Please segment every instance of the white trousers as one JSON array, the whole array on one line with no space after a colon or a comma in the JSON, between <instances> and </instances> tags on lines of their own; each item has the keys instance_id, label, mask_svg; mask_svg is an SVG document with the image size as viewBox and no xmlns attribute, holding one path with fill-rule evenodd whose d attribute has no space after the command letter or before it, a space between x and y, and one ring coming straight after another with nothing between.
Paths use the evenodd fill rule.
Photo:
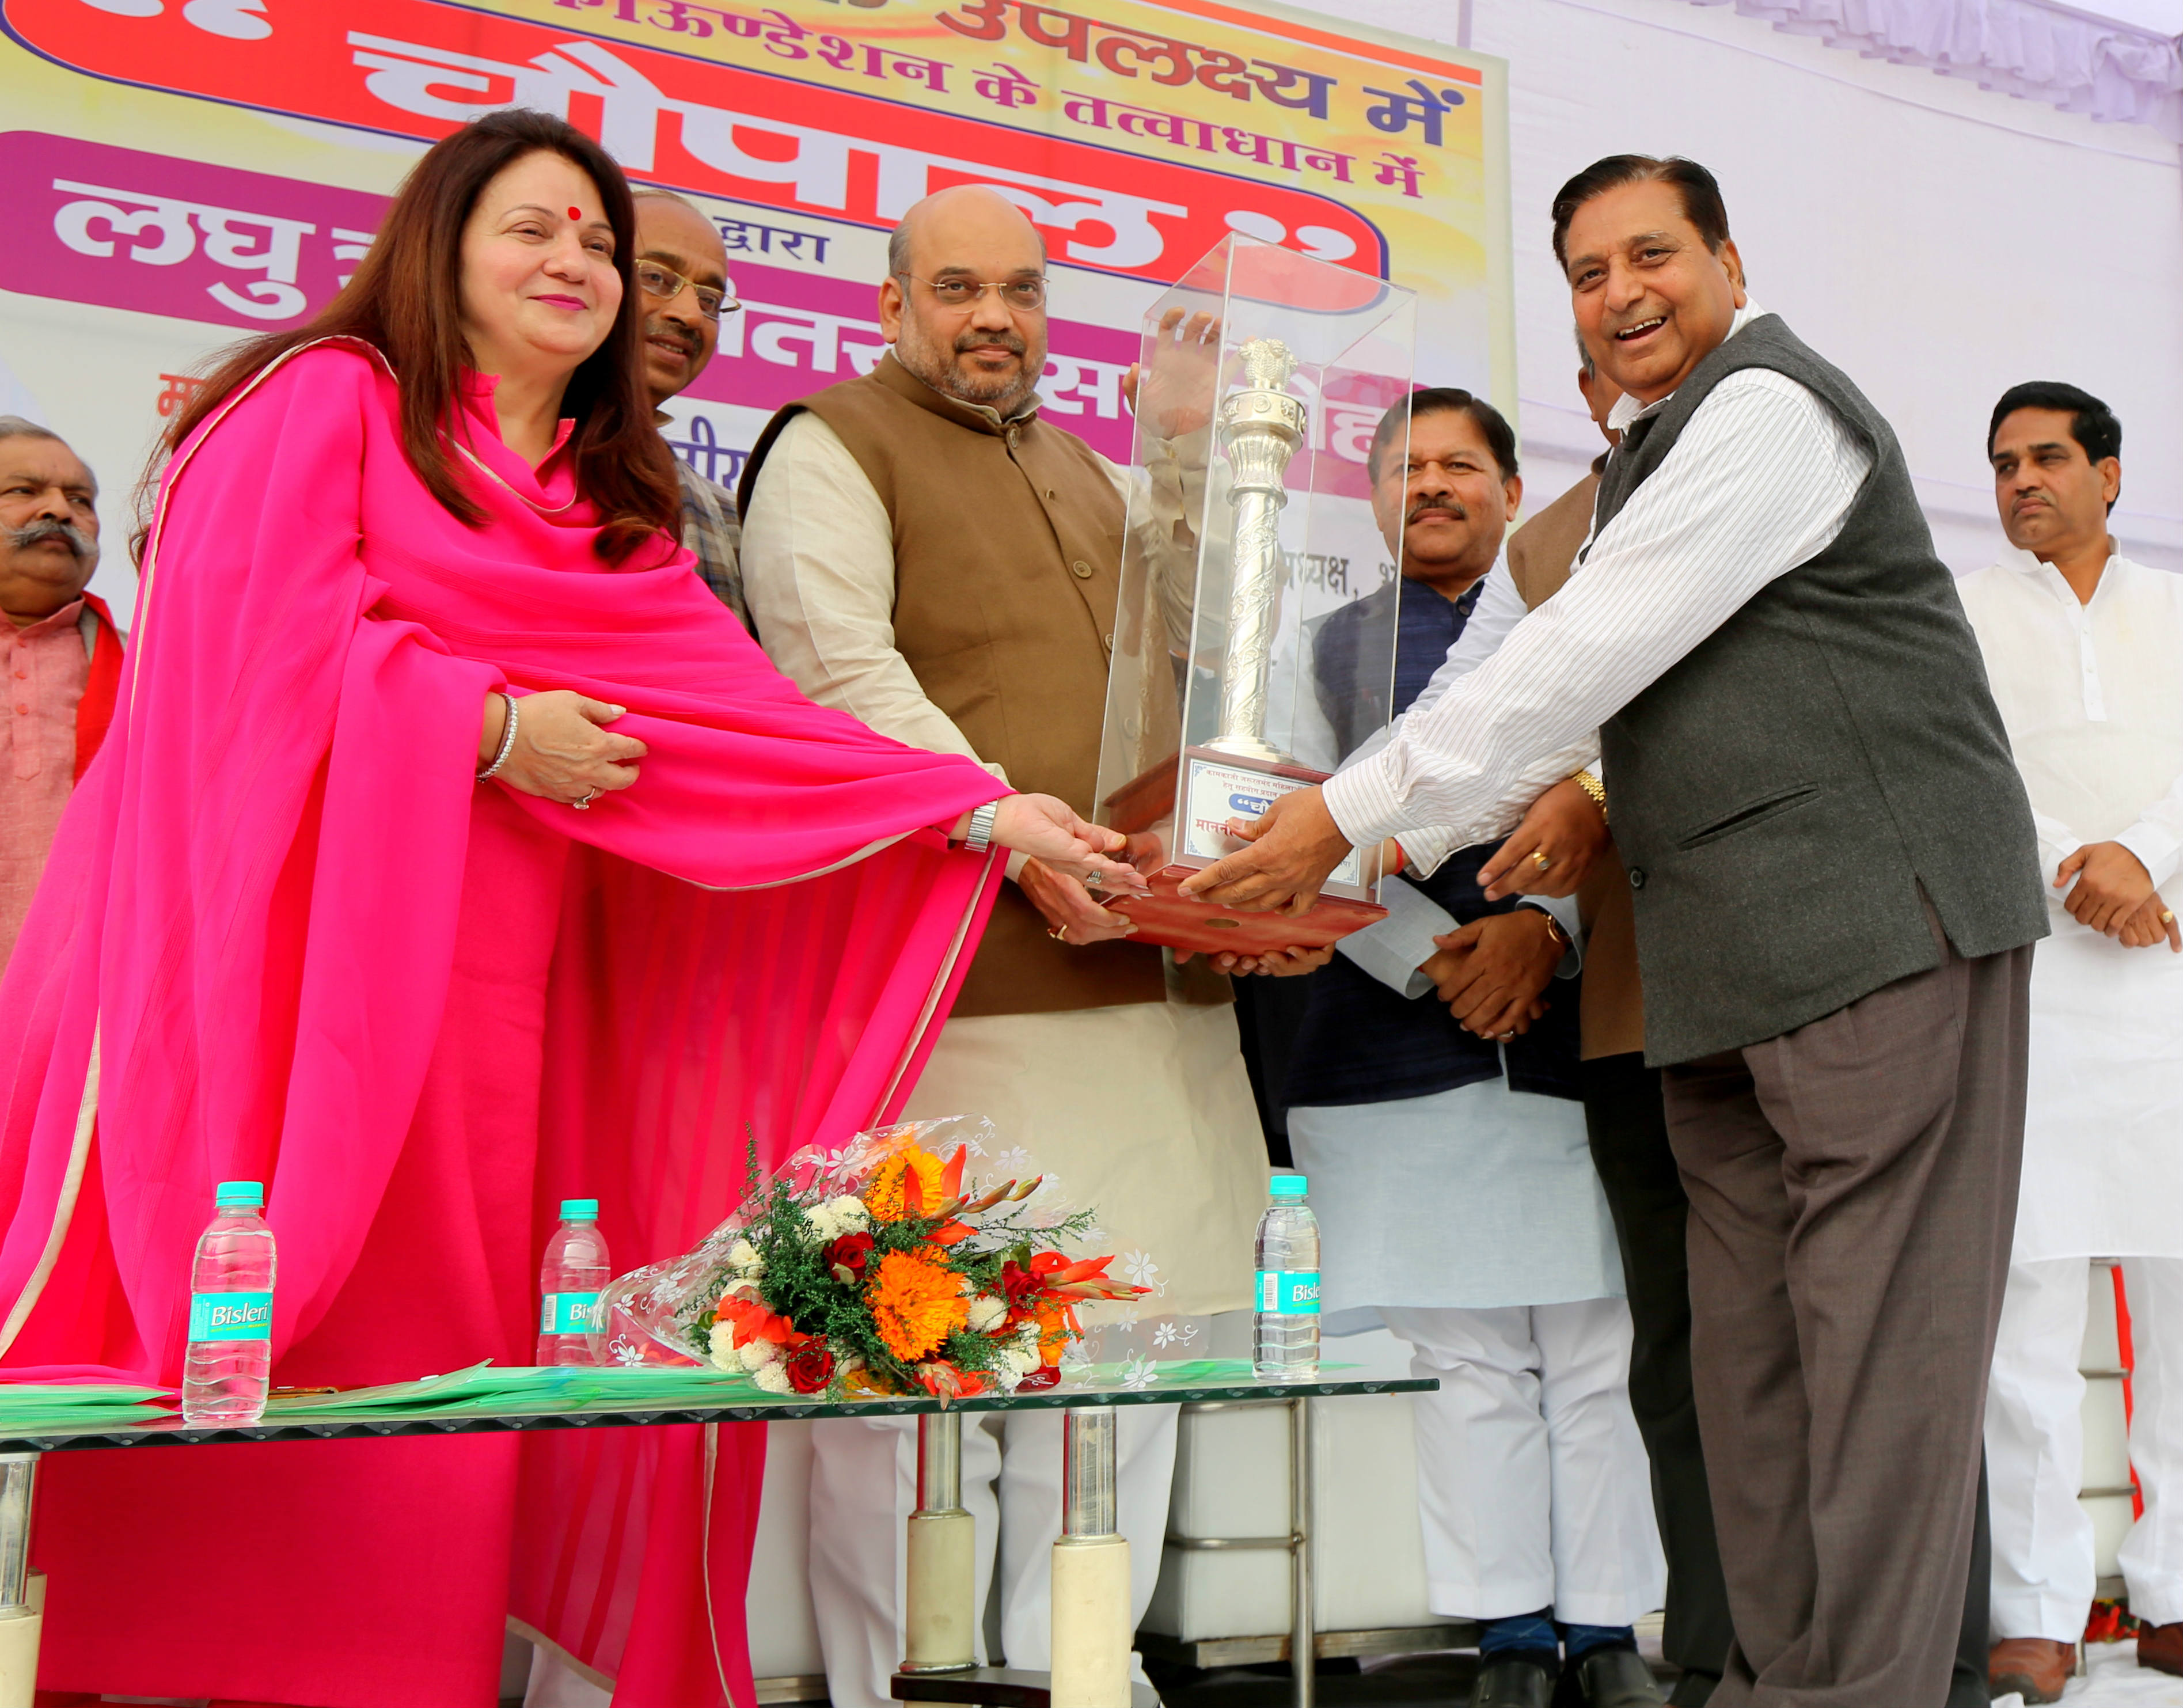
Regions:
<instances>
[{"instance_id":1,"label":"white trousers","mask_svg":"<svg viewBox=\"0 0 2183 1708\"><path fill-rule=\"evenodd\" d=\"M825 1419L814 1422L808 1573L833 1708L886 1708L889 1678L902 1661L907 1520L915 1504L916 1427L914 1418ZM1001 1581L1001 1646L1009 1666L1050 1671L1050 1558L1062 1520L1064 1413L1057 1410L965 1416L963 1431L963 1500L976 1525L976 1605L985 1609L997 1565ZM1149 1605L1160 1565L1175 1459L1177 1412L1173 1405L1135 1405L1117 1408L1119 1523L1130 1546L1132 1630ZM981 1661L988 1659L981 1618L978 1645Z\"/></svg>"},{"instance_id":2,"label":"white trousers","mask_svg":"<svg viewBox=\"0 0 2183 1708\"><path fill-rule=\"evenodd\" d=\"M2085 1455L2080 1411L2086 1387L2078 1369L2087 1318L2090 1277L2086 1259L2073 1258L2013 1263L2008 1275L1988 1395L1986 1429L1993 1556L1992 1635L2075 1642L2083 1633L2096 1585L2093 1524L2078 1500ZM2125 1258L2121 1264L2132 1325L2134 1365L2130 1455L2144 1497L2144 1512L2121 1546L2120 1561L2133 1615L2155 1626L2183 1621L2183 1259Z\"/></svg>"},{"instance_id":3,"label":"white trousers","mask_svg":"<svg viewBox=\"0 0 2183 1708\"><path fill-rule=\"evenodd\" d=\"M1666 1571L1652 1504L1650 1466L1630 1406L1627 1387L1632 1330L1625 1300L1614 1298L1542 1305L1490 1309L1384 1309L1386 1325L1414 1349L1413 1373L1440 1379L1439 1392L1415 1395L1417 1457L1430 1608L1441 1616L1480 1619L1530 1613L1547 1606L1564 1623L1623 1626L1663 1605Z\"/></svg>"}]
</instances>

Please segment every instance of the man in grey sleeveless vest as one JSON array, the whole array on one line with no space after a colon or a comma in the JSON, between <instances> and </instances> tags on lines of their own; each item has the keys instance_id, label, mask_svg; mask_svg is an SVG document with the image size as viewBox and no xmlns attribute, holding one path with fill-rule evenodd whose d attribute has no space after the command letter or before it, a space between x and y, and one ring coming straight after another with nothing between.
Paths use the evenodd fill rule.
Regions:
<instances>
[{"instance_id":1,"label":"man in grey sleeveless vest","mask_svg":"<svg viewBox=\"0 0 2183 1708\"><path fill-rule=\"evenodd\" d=\"M1598 726L1611 825L1629 869L1646 1003L1647 1059L1663 1068L1672 1143L1690 1194L1694 1379L1736 1638L1714 1704L1937 1708L1947 1693L1972 1547L1984 1388L2009 1249L2022 1138L2030 945L2047 932L2032 820L1960 601L1932 546L1893 433L1852 383L1749 300L1716 184L1694 163L1617 155L1573 178L1554 203L1554 239L1586 346L1625 396L1582 570L1514 631L1496 657L1408 720L1386 748L1247 827L1253 843L1189 882L1209 899L1274 907L1312 893L1348 847L1431 825L1470 843L1504 832L1544 786L1543 758ZM1553 875L1503 854L1497 889L1550 887Z\"/></svg>"}]
</instances>

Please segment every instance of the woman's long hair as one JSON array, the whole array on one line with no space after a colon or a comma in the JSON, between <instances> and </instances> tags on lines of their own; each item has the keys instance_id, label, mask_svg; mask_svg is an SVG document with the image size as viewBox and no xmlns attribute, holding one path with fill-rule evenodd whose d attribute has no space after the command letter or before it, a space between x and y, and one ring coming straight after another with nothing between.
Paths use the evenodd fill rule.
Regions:
<instances>
[{"instance_id":1,"label":"woman's long hair","mask_svg":"<svg viewBox=\"0 0 2183 1708\"><path fill-rule=\"evenodd\" d=\"M436 143L408 175L364 259L345 288L306 326L260 336L233 348L174 417L154 454L171 454L228 395L286 351L316 339L345 336L372 343L386 355L398 378L403 441L407 459L429 491L450 512L474 526L486 517L445 437L469 355L460 324L462 235L481 190L503 169L533 152L556 153L586 173L596 186L615 236L614 265L624 284L620 308L608 338L573 373L563 406L576 420L569 444L578 489L603 518L597 553L618 565L655 532L675 530L680 498L672 457L653 423L653 406L642 381L641 293L632 272L637 247L634 200L622 170L598 143L559 118L519 108L486 115Z\"/></svg>"}]
</instances>

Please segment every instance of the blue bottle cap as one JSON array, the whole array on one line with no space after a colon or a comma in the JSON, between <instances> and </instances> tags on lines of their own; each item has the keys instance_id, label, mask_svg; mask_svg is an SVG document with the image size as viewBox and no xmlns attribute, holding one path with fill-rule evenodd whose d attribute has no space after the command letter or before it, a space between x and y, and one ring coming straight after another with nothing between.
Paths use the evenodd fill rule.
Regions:
<instances>
[{"instance_id":1,"label":"blue bottle cap","mask_svg":"<svg viewBox=\"0 0 2183 1708\"><path fill-rule=\"evenodd\" d=\"M559 1214L562 1220L575 1221L596 1221L598 1215L598 1204L597 1199L564 1199L560 1205Z\"/></svg>"},{"instance_id":2,"label":"blue bottle cap","mask_svg":"<svg viewBox=\"0 0 2183 1708\"><path fill-rule=\"evenodd\" d=\"M262 1209L264 1200L263 1183L253 1181L231 1181L219 1183L216 1188L216 1205L222 1209L234 1208Z\"/></svg>"},{"instance_id":3,"label":"blue bottle cap","mask_svg":"<svg viewBox=\"0 0 2183 1708\"><path fill-rule=\"evenodd\" d=\"M1300 1173L1273 1174L1269 1182L1270 1195L1276 1199L1302 1198L1308 1194L1308 1185L1307 1177Z\"/></svg>"}]
</instances>

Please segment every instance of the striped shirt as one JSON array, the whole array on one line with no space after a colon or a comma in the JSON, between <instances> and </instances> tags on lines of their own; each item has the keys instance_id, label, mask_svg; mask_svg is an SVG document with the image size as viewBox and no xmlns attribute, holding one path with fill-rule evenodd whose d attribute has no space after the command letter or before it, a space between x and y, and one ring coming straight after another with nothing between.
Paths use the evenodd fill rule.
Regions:
<instances>
[{"instance_id":1,"label":"striped shirt","mask_svg":"<svg viewBox=\"0 0 2183 1708\"><path fill-rule=\"evenodd\" d=\"M1565 776L1564 754L1669 670L1771 581L1823 551L1839 534L1874 458L1842 421L1805 386L1773 370L1748 369L1726 377L1691 414L1670 453L1587 546L1580 571L1553 598L1517 625L1493 658L1456 682L1435 682L1381 751L1337 775L1325 786L1325 802L1345 836L1358 845L1431 826L1441 847L1465 847L1506 834L1540 792ZM1625 433L1664 406L1624 398L1608 422ZM1753 304L1736 314L1730 337L1766 312Z\"/></svg>"},{"instance_id":2,"label":"striped shirt","mask_svg":"<svg viewBox=\"0 0 2183 1708\"><path fill-rule=\"evenodd\" d=\"M736 616L748 631L755 632L745 596L739 558L741 531L735 496L677 459L676 468L681 488L681 543L696 555L696 571L722 604Z\"/></svg>"}]
</instances>

